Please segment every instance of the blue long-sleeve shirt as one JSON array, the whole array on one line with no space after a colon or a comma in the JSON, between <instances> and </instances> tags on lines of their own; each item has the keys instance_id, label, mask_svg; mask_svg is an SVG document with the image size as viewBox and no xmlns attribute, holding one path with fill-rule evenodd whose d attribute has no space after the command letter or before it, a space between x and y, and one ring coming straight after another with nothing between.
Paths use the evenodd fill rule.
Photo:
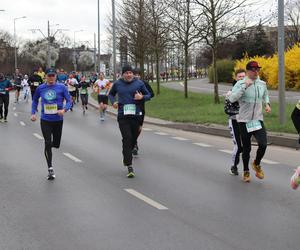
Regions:
<instances>
[{"instance_id":1,"label":"blue long-sleeve shirt","mask_svg":"<svg viewBox=\"0 0 300 250\"><path fill-rule=\"evenodd\" d=\"M56 83L51 85L44 83L37 88L34 95L32 105L32 114L35 114L36 112L40 96L41 98L41 103L42 107L41 114L41 119L48 121L58 121L63 120L63 117L58 115L57 112L59 110L65 109L65 112L69 110L71 106L71 101L69 93L65 85L60 83ZM66 104L64 106L64 100L66 100Z\"/></svg>"},{"instance_id":2,"label":"blue long-sleeve shirt","mask_svg":"<svg viewBox=\"0 0 300 250\"><path fill-rule=\"evenodd\" d=\"M133 79L133 81L129 82L124 81L123 79L120 79L114 83L110 91L108 96L112 104L115 103L116 99L115 96L118 95L118 117L131 116L138 116L142 115L142 111L141 107L142 105L142 101L146 101L150 100L151 96L145 85L142 81L137 79ZM133 99L137 91L142 93L143 95L143 99L139 101Z\"/></svg>"},{"instance_id":3,"label":"blue long-sleeve shirt","mask_svg":"<svg viewBox=\"0 0 300 250\"><path fill-rule=\"evenodd\" d=\"M5 79L1 81L0 82L0 94L3 95L7 95L9 94L9 90L11 90L12 86L11 82L9 80Z\"/></svg>"}]
</instances>

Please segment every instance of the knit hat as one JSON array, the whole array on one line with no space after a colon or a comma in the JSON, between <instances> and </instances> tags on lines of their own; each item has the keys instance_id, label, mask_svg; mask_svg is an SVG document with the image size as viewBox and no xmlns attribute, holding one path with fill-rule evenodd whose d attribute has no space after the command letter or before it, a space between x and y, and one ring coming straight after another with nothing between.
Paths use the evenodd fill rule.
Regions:
<instances>
[{"instance_id":1,"label":"knit hat","mask_svg":"<svg viewBox=\"0 0 300 250\"><path fill-rule=\"evenodd\" d=\"M122 69L122 74L123 74L128 71L134 72L133 71L133 70L131 66L129 65L125 65Z\"/></svg>"}]
</instances>

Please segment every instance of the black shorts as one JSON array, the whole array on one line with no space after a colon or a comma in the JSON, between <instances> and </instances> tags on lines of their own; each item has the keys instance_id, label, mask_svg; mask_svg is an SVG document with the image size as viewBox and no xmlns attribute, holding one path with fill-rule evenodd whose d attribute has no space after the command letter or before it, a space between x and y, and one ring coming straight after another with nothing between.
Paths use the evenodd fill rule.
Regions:
<instances>
[{"instance_id":1,"label":"black shorts","mask_svg":"<svg viewBox=\"0 0 300 250\"><path fill-rule=\"evenodd\" d=\"M108 104L108 96L104 95L98 95L98 103L101 104L99 103Z\"/></svg>"},{"instance_id":2,"label":"black shorts","mask_svg":"<svg viewBox=\"0 0 300 250\"><path fill-rule=\"evenodd\" d=\"M75 97L76 97L76 90L74 91L69 91L70 96Z\"/></svg>"},{"instance_id":3,"label":"black shorts","mask_svg":"<svg viewBox=\"0 0 300 250\"><path fill-rule=\"evenodd\" d=\"M143 115L139 116L139 122L140 126L143 126L145 114L141 114Z\"/></svg>"},{"instance_id":4,"label":"black shorts","mask_svg":"<svg viewBox=\"0 0 300 250\"><path fill-rule=\"evenodd\" d=\"M63 121L50 121L42 120L41 118L41 123L40 123L43 136L45 141L45 145L50 145L53 147L58 148L60 147L61 137L62 135Z\"/></svg>"},{"instance_id":5,"label":"black shorts","mask_svg":"<svg viewBox=\"0 0 300 250\"><path fill-rule=\"evenodd\" d=\"M19 91L23 88L21 86L15 86L15 90Z\"/></svg>"}]
</instances>

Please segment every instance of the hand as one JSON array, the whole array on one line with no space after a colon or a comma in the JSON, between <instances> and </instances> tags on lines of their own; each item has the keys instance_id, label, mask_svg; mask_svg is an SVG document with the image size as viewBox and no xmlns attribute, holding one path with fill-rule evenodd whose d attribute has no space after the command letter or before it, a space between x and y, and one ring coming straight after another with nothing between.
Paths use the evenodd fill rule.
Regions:
<instances>
[{"instance_id":1,"label":"hand","mask_svg":"<svg viewBox=\"0 0 300 250\"><path fill-rule=\"evenodd\" d=\"M269 113L271 112L271 108L269 104L267 104L265 108L265 110L268 114Z\"/></svg>"},{"instance_id":2,"label":"hand","mask_svg":"<svg viewBox=\"0 0 300 250\"><path fill-rule=\"evenodd\" d=\"M142 100L143 98L143 96L141 92L136 91L135 95L134 100Z\"/></svg>"},{"instance_id":3,"label":"hand","mask_svg":"<svg viewBox=\"0 0 300 250\"><path fill-rule=\"evenodd\" d=\"M253 84L255 82L253 80L249 79L248 79L245 81L246 87L247 88Z\"/></svg>"},{"instance_id":4,"label":"hand","mask_svg":"<svg viewBox=\"0 0 300 250\"><path fill-rule=\"evenodd\" d=\"M37 120L37 116L34 114L35 115L31 115L31 121L35 122Z\"/></svg>"},{"instance_id":5,"label":"hand","mask_svg":"<svg viewBox=\"0 0 300 250\"><path fill-rule=\"evenodd\" d=\"M113 108L118 109L118 102L114 102L116 103L113 103Z\"/></svg>"},{"instance_id":6,"label":"hand","mask_svg":"<svg viewBox=\"0 0 300 250\"><path fill-rule=\"evenodd\" d=\"M62 110L58 110L57 113L59 116L63 116L65 114L65 110L63 108Z\"/></svg>"}]
</instances>

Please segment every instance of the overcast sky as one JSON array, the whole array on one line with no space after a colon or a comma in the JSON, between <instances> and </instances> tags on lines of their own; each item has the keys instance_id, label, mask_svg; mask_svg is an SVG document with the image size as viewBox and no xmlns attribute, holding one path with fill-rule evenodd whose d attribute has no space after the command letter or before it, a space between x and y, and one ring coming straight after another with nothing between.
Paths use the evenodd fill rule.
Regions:
<instances>
[{"instance_id":1,"label":"overcast sky","mask_svg":"<svg viewBox=\"0 0 300 250\"><path fill-rule=\"evenodd\" d=\"M28 29L41 29L45 35L47 32L47 21L49 20L51 25L58 24L60 26L53 26L51 30L55 30L58 28L70 30L65 32L73 39L73 31L83 29L83 32L76 33L76 42L89 40L93 45L93 35L95 31L97 34L97 0L0 0L0 8L5 10L4 12L0 11L0 29L3 29L13 34L13 19L19 17L25 16L28 18L16 20L16 28L18 37L22 37L24 39L37 39L42 37L39 32L34 34ZM111 12L111 0L100 0L101 32L102 36L101 40L106 40L106 33L107 17ZM273 10L277 4L277 0L259 0L261 12L264 13L269 11L271 5ZM116 3L121 2L121 0L117 0ZM258 0L250 0L254 2ZM248 14L252 15L255 13L250 13Z\"/></svg>"},{"instance_id":2,"label":"overcast sky","mask_svg":"<svg viewBox=\"0 0 300 250\"><path fill-rule=\"evenodd\" d=\"M81 41L90 40L92 43L95 31L97 34L97 0L0 0L0 9L4 9L6 11L0 13L0 29L3 29L13 34L13 19L19 17L25 16L28 18L16 20L16 25L17 35L25 39L36 39L43 36L38 32L34 34L28 29L41 29L44 34L47 35L47 21L50 20L50 25L58 24L60 25L51 27L53 31L59 28L63 29L67 29L70 31L64 31L73 39L74 30L85 30L82 32L76 33L76 41ZM100 0L101 33L105 39L106 31L107 15L111 13L111 0Z\"/></svg>"}]
</instances>

